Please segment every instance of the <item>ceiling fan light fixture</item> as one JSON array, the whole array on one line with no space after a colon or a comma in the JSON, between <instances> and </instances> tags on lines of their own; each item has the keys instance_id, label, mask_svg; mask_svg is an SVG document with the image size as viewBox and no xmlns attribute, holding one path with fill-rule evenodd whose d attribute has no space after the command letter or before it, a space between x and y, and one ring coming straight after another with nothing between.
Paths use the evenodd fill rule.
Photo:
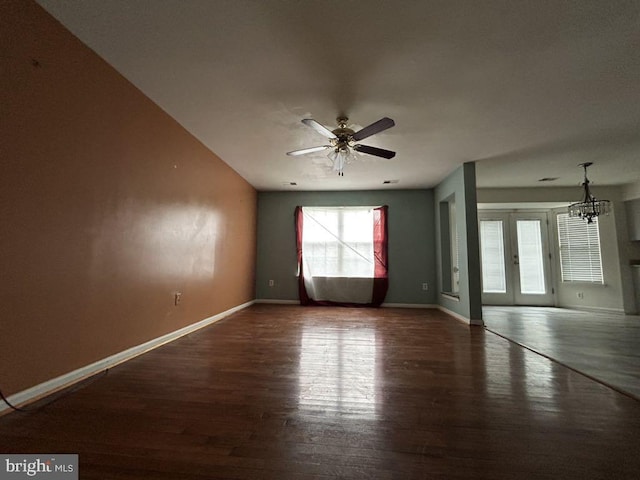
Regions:
<instances>
[{"instance_id":1,"label":"ceiling fan light fixture","mask_svg":"<svg viewBox=\"0 0 640 480\"><path fill-rule=\"evenodd\" d=\"M589 187L590 182L587 177L587 168L593 164L591 161L577 165L584 167L584 180L582 184L584 191L584 193L582 201L571 204L568 208L569 217L577 217L585 219L588 224L593 223L593 218L603 214L608 215L610 203L608 200L597 200L592 194Z\"/></svg>"},{"instance_id":2,"label":"ceiling fan light fixture","mask_svg":"<svg viewBox=\"0 0 640 480\"><path fill-rule=\"evenodd\" d=\"M337 147L326 156L332 161L333 171L337 172L338 176L344 176L344 167L356 158L355 154L349 147L345 146Z\"/></svg>"}]
</instances>

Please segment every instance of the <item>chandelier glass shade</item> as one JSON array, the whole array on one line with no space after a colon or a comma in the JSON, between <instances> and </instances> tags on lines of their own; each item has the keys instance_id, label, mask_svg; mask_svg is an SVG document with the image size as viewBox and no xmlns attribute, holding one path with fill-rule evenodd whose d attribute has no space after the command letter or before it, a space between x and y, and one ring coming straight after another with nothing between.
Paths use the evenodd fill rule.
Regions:
<instances>
[{"instance_id":1,"label":"chandelier glass shade","mask_svg":"<svg viewBox=\"0 0 640 480\"><path fill-rule=\"evenodd\" d=\"M331 150L331 152L326 156L332 161L333 169L340 176L344 176L344 167L356 158L356 156L352 149L345 145L344 145Z\"/></svg>"},{"instance_id":2,"label":"chandelier glass shade","mask_svg":"<svg viewBox=\"0 0 640 480\"><path fill-rule=\"evenodd\" d=\"M582 201L571 204L568 208L569 217L578 217L584 219L589 223L593 223L593 218L604 214L608 214L610 202L607 200L597 200L590 190L589 186L590 182L587 177L587 169L593 162L588 162L578 165L584 167L584 180L582 185L584 192Z\"/></svg>"}]
</instances>

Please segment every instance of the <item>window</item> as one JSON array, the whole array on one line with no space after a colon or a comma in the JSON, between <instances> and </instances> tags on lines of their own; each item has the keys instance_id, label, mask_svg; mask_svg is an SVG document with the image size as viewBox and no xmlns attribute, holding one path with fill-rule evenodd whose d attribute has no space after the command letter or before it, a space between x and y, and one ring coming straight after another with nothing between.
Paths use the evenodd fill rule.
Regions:
<instances>
[{"instance_id":1,"label":"window","mask_svg":"<svg viewBox=\"0 0 640 480\"><path fill-rule=\"evenodd\" d=\"M305 225L303 233L303 248L305 252L306 268L316 276L333 277L362 277L369 278L373 277L374 271L373 238L372 232L373 218L373 208L320 208L306 207L304 211L305 217Z\"/></svg>"},{"instance_id":2,"label":"window","mask_svg":"<svg viewBox=\"0 0 640 480\"><path fill-rule=\"evenodd\" d=\"M598 223L597 218L593 218L593 223L589 224L581 218L569 217L568 213L559 213L557 217L560 262L561 268L561 277L563 282L584 282L603 283L603 277Z\"/></svg>"},{"instance_id":3,"label":"window","mask_svg":"<svg viewBox=\"0 0 640 480\"><path fill-rule=\"evenodd\" d=\"M295 216L300 298L302 304L325 303L380 305L384 299L388 286L387 259L387 206L379 207L297 207Z\"/></svg>"}]
</instances>

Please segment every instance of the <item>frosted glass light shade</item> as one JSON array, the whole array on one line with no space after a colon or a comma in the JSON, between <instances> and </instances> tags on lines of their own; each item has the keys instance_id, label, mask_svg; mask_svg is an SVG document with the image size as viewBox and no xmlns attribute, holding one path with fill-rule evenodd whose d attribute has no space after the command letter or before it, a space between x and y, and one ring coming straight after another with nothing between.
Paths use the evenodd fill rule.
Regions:
<instances>
[{"instance_id":1,"label":"frosted glass light shade","mask_svg":"<svg viewBox=\"0 0 640 480\"><path fill-rule=\"evenodd\" d=\"M352 150L347 147L337 148L331 151L327 156L332 161L333 167L333 171L337 172L338 176L344 176L344 167L349 163L356 158L355 154Z\"/></svg>"}]
</instances>

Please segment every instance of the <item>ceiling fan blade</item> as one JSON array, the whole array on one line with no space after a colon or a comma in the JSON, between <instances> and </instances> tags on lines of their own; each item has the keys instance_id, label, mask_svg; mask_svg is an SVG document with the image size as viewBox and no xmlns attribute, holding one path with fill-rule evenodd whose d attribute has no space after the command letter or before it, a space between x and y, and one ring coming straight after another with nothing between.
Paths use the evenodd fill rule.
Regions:
<instances>
[{"instance_id":1,"label":"ceiling fan blade","mask_svg":"<svg viewBox=\"0 0 640 480\"><path fill-rule=\"evenodd\" d=\"M387 117L385 117L360 130L353 135L353 140L358 141L373 135L394 126L395 122L391 119Z\"/></svg>"},{"instance_id":2,"label":"ceiling fan blade","mask_svg":"<svg viewBox=\"0 0 640 480\"><path fill-rule=\"evenodd\" d=\"M332 139L336 139L337 137L333 132L313 119L302 119L302 123L312 128L322 135L328 138Z\"/></svg>"},{"instance_id":3,"label":"ceiling fan blade","mask_svg":"<svg viewBox=\"0 0 640 480\"><path fill-rule=\"evenodd\" d=\"M287 155L292 156L297 156L315 152L321 151L332 147L329 145L325 145L323 146L319 146L303 149L287 152Z\"/></svg>"},{"instance_id":4,"label":"ceiling fan blade","mask_svg":"<svg viewBox=\"0 0 640 480\"><path fill-rule=\"evenodd\" d=\"M356 151L388 159L395 158L396 152L391 151L371 146L363 145L358 144L353 147Z\"/></svg>"}]
</instances>

